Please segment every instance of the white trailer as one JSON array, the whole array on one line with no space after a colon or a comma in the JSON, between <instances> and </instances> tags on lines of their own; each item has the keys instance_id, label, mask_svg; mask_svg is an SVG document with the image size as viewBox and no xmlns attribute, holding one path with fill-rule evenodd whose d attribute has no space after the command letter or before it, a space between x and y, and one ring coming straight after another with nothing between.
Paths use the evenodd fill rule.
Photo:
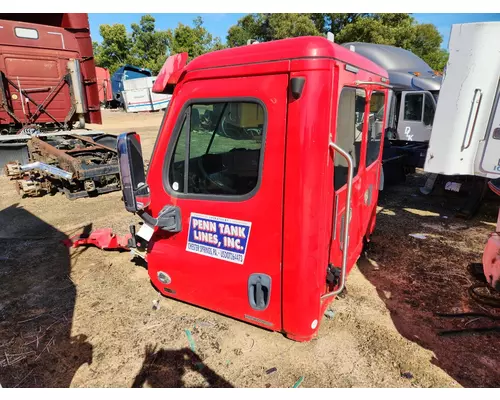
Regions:
<instances>
[{"instance_id":1,"label":"white trailer","mask_svg":"<svg viewBox=\"0 0 500 400\"><path fill-rule=\"evenodd\" d=\"M126 80L123 83L124 90L122 92L123 99L126 112L134 112L155 111L167 108L170 102L171 95L153 93L152 88L157 77L145 77L143 78L138 78Z\"/></svg>"}]
</instances>

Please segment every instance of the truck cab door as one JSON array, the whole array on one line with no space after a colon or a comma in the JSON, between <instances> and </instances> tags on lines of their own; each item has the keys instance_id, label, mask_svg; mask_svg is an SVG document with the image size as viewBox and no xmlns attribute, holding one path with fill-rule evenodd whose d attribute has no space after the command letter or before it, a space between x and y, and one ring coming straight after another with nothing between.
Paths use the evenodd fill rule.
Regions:
<instances>
[{"instance_id":1,"label":"truck cab door","mask_svg":"<svg viewBox=\"0 0 500 400\"><path fill-rule=\"evenodd\" d=\"M481 154L481 144L478 148L478 153L477 157L480 162L480 167L475 166L475 171L481 173L486 173L488 177L493 178L491 177L497 178L500 173L500 89L498 89L496 95L496 100L494 104L489 117L491 121L484 146L483 154ZM473 127L471 127L471 131L468 138L464 140L464 149L471 147L473 132ZM479 99L476 102L472 102L477 104L475 112L477 118L478 109L479 107Z\"/></svg>"},{"instance_id":2,"label":"truck cab door","mask_svg":"<svg viewBox=\"0 0 500 400\"><path fill-rule=\"evenodd\" d=\"M174 205L180 210L181 231L176 233L156 231L150 241L148 252L148 271L153 284L165 295L274 330L281 330L281 287L284 157L288 84L288 74L277 74L188 81L177 89L171 102L167 119L159 137L148 175L148 183L151 189L151 211L156 216L165 206Z\"/></svg>"},{"instance_id":3,"label":"truck cab door","mask_svg":"<svg viewBox=\"0 0 500 400\"><path fill-rule=\"evenodd\" d=\"M351 200L348 199L348 164L346 159L342 157L338 148L334 153L333 171L334 179L333 222L329 261L331 266L338 268L343 262L344 252L347 251L346 273L350 272L362 251L364 238L371 233L374 227L380 180L382 151L387 114L386 110L388 106L387 95L387 89L377 89L373 90L371 86L365 87L353 87L346 85L340 88L340 93L333 103L336 108L336 122L331 131L336 133L333 140L336 147L340 148L351 156L353 163L353 176L351 188ZM350 221L348 232L348 244L344 243L344 235L347 221L346 216L348 207L350 207ZM366 75L358 79L369 81L372 76ZM339 81L343 81L343 71L339 71ZM347 77L343 82L348 82L352 77Z\"/></svg>"},{"instance_id":4,"label":"truck cab door","mask_svg":"<svg viewBox=\"0 0 500 400\"><path fill-rule=\"evenodd\" d=\"M330 250L330 263L338 268L342 263L342 255L343 251L348 251L347 265L348 271L356 261L357 257L356 253L361 249L363 236L362 229L362 217L361 206L364 193L364 164L362 155L363 147L363 134L368 119L365 115L366 109L366 90L345 85L340 91L338 99L338 106L335 111L337 116L336 125L332 130L335 134L334 143L351 156L353 163L353 177L350 204L347 197L348 181L348 164L338 151L333 152L334 162L334 190L332 240ZM344 242L343 234L346 224L347 207L350 207L349 242L347 246Z\"/></svg>"},{"instance_id":5,"label":"truck cab door","mask_svg":"<svg viewBox=\"0 0 500 400\"><path fill-rule=\"evenodd\" d=\"M384 133L388 118L391 113L385 113L386 108L391 104L391 97L387 100L386 91L371 91L369 102L367 105L368 109L368 122L366 138L366 142L364 182L363 207L362 232L370 233L374 226L369 226L370 222L374 224L374 214L378 198L379 185L382 167L381 161L383 150Z\"/></svg>"},{"instance_id":6,"label":"truck cab door","mask_svg":"<svg viewBox=\"0 0 500 400\"><path fill-rule=\"evenodd\" d=\"M432 129L432 125L436 108L436 103L431 93L427 91L403 91L401 97L401 103L397 129L398 133L398 139L404 141L425 142L429 141Z\"/></svg>"}]
</instances>

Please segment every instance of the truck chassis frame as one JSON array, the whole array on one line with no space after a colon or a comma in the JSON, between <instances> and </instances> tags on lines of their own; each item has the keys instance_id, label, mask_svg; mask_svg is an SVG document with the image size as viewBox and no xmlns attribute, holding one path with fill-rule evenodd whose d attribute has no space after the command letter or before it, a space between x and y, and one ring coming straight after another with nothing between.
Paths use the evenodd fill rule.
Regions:
<instances>
[{"instance_id":1,"label":"truck chassis frame","mask_svg":"<svg viewBox=\"0 0 500 400\"><path fill-rule=\"evenodd\" d=\"M25 145L27 150L29 163L23 163L13 159L4 166L4 173L16 181L16 188L22 196L38 196L45 193L62 192L71 200L120 190L120 182L117 150L110 146L110 140L114 140L115 136L91 132L91 134L83 135L67 131L50 134L42 134L30 137ZM26 140L23 135L15 135L15 139ZM15 146L15 142L10 144Z\"/></svg>"}]
</instances>

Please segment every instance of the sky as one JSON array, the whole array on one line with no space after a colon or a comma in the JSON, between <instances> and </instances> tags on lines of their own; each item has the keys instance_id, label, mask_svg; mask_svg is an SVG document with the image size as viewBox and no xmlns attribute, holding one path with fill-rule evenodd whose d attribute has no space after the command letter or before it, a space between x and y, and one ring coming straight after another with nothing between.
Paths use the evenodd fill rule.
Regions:
<instances>
[{"instance_id":1,"label":"sky","mask_svg":"<svg viewBox=\"0 0 500 400\"><path fill-rule=\"evenodd\" d=\"M199 15L203 18L204 25L211 34L215 37L220 37L221 41L225 43L228 29L237 22L237 20L247 14L225 14L221 13L205 14L166 14L152 14L156 20L156 28L160 30L165 30L169 28L175 28L179 22L188 25L192 25L192 21ZM412 14L419 23L431 23L435 25L443 37L442 47L446 49L448 45L449 36L452 24L476 22L496 21L500 21L500 14ZM139 21L142 14L89 14L91 33L93 40L102 41L99 32L99 24L105 24L121 23L125 25L129 31L131 23Z\"/></svg>"}]
</instances>

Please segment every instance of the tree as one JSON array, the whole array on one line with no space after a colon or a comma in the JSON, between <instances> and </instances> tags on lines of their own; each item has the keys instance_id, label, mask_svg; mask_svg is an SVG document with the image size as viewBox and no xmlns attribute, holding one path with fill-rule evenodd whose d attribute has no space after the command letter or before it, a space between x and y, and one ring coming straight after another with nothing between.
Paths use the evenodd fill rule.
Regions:
<instances>
[{"instance_id":1,"label":"tree","mask_svg":"<svg viewBox=\"0 0 500 400\"><path fill-rule=\"evenodd\" d=\"M448 52L440 47L442 40L442 36L433 24L420 24L415 26L415 31L413 41L411 45L411 48L414 53L423 59L433 68L438 71L442 71L446 65L448 58Z\"/></svg>"},{"instance_id":2,"label":"tree","mask_svg":"<svg viewBox=\"0 0 500 400\"><path fill-rule=\"evenodd\" d=\"M410 14L398 13L371 14L363 13L337 13L329 14L314 13L310 14L249 14L242 18L228 30L227 42L230 47L245 45L248 39L255 39L261 41L267 41L291 37L310 35L324 35L328 32L334 33L336 43L343 43L356 41L390 45L403 48L411 51L428 63L433 69L440 70L445 66L447 58L447 52L440 48L442 38L434 25L430 24L418 24Z\"/></svg>"},{"instance_id":3,"label":"tree","mask_svg":"<svg viewBox=\"0 0 500 400\"><path fill-rule=\"evenodd\" d=\"M412 52L424 60L435 70L442 71L447 62L448 54L445 50L441 49L442 37L436 27L431 24L419 24L408 14L374 14L372 15L359 18L353 23L348 25L336 36L336 40L340 43L355 41L385 44L403 48Z\"/></svg>"},{"instance_id":4,"label":"tree","mask_svg":"<svg viewBox=\"0 0 500 400\"><path fill-rule=\"evenodd\" d=\"M318 36L321 32L316 27L309 15L305 14L290 13L280 14L268 14L267 19L267 28L266 33L274 39L283 39L288 37L309 36Z\"/></svg>"},{"instance_id":5,"label":"tree","mask_svg":"<svg viewBox=\"0 0 500 400\"><path fill-rule=\"evenodd\" d=\"M99 32L103 39L101 44L96 44L94 41L94 53L96 65L109 69L111 74L122 65L129 62L131 57L130 51L132 46L132 42L130 38L127 34L125 26L122 24L115 24L111 25L105 24L99 26Z\"/></svg>"},{"instance_id":6,"label":"tree","mask_svg":"<svg viewBox=\"0 0 500 400\"><path fill-rule=\"evenodd\" d=\"M227 43L229 47L233 47L245 45L249 39L254 39L262 42L289 37L294 37L308 35L316 36L330 32L336 34L342 30L345 26L354 22L359 18L369 14L355 13L343 13L323 14L319 13L307 14L286 13L264 14L249 14L238 20L236 25L230 27L227 37Z\"/></svg>"},{"instance_id":7,"label":"tree","mask_svg":"<svg viewBox=\"0 0 500 400\"><path fill-rule=\"evenodd\" d=\"M97 66L108 68L112 74L121 66L125 64L131 64L151 70L153 74L158 74L168 55L187 51L191 59L209 51L218 50L225 48L218 37L213 38L203 25L202 17L197 17L193 22L195 27L179 24L175 29L157 30L155 26L155 18L150 15L143 15L138 23L131 23L131 34L127 33L125 26L121 24L101 25L99 29L103 39L101 43L93 42L94 55Z\"/></svg>"},{"instance_id":8,"label":"tree","mask_svg":"<svg viewBox=\"0 0 500 400\"><path fill-rule=\"evenodd\" d=\"M249 39L262 40L264 35L263 33L264 29L261 14L249 14L244 17L238 20L236 25L230 26L226 40L229 47L235 47L245 45Z\"/></svg>"},{"instance_id":9,"label":"tree","mask_svg":"<svg viewBox=\"0 0 500 400\"><path fill-rule=\"evenodd\" d=\"M286 13L264 14L250 14L238 20L237 24L230 27L227 37L227 43L229 47L233 47L245 45L249 39L254 39L262 42L290 37L313 35L320 35L321 33L317 27L315 21L311 19L310 14Z\"/></svg>"},{"instance_id":10,"label":"tree","mask_svg":"<svg viewBox=\"0 0 500 400\"><path fill-rule=\"evenodd\" d=\"M346 26L355 22L361 17L367 16L370 14L362 13L320 13L316 14L310 14L310 17L315 24L317 30L325 34L328 32L332 32L335 35L339 33Z\"/></svg>"},{"instance_id":11,"label":"tree","mask_svg":"<svg viewBox=\"0 0 500 400\"><path fill-rule=\"evenodd\" d=\"M221 43L219 38L214 38L203 25L203 20L200 16L193 20L194 27L192 27L179 23L175 29L169 29L167 32L167 41L170 52L173 54L184 52L188 53L190 60L205 53L215 50L219 50L225 47Z\"/></svg>"},{"instance_id":12,"label":"tree","mask_svg":"<svg viewBox=\"0 0 500 400\"><path fill-rule=\"evenodd\" d=\"M150 69L154 74L158 73L167 58L168 32L166 31L157 31L155 28L155 19L150 15L145 15L141 17L139 24L134 23L131 25L132 31L131 39L133 44L132 51L134 63L140 65L141 67Z\"/></svg>"},{"instance_id":13,"label":"tree","mask_svg":"<svg viewBox=\"0 0 500 400\"><path fill-rule=\"evenodd\" d=\"M352 23L348 24L340 31L336 37L336 41L340 43L351 42L365 42L391 45L399 47L407 48L410 42L413 38L412 25L414 21L412 17L408 14L370 14L372 15L362 16Z\"/></svg>"}]
</instances>

